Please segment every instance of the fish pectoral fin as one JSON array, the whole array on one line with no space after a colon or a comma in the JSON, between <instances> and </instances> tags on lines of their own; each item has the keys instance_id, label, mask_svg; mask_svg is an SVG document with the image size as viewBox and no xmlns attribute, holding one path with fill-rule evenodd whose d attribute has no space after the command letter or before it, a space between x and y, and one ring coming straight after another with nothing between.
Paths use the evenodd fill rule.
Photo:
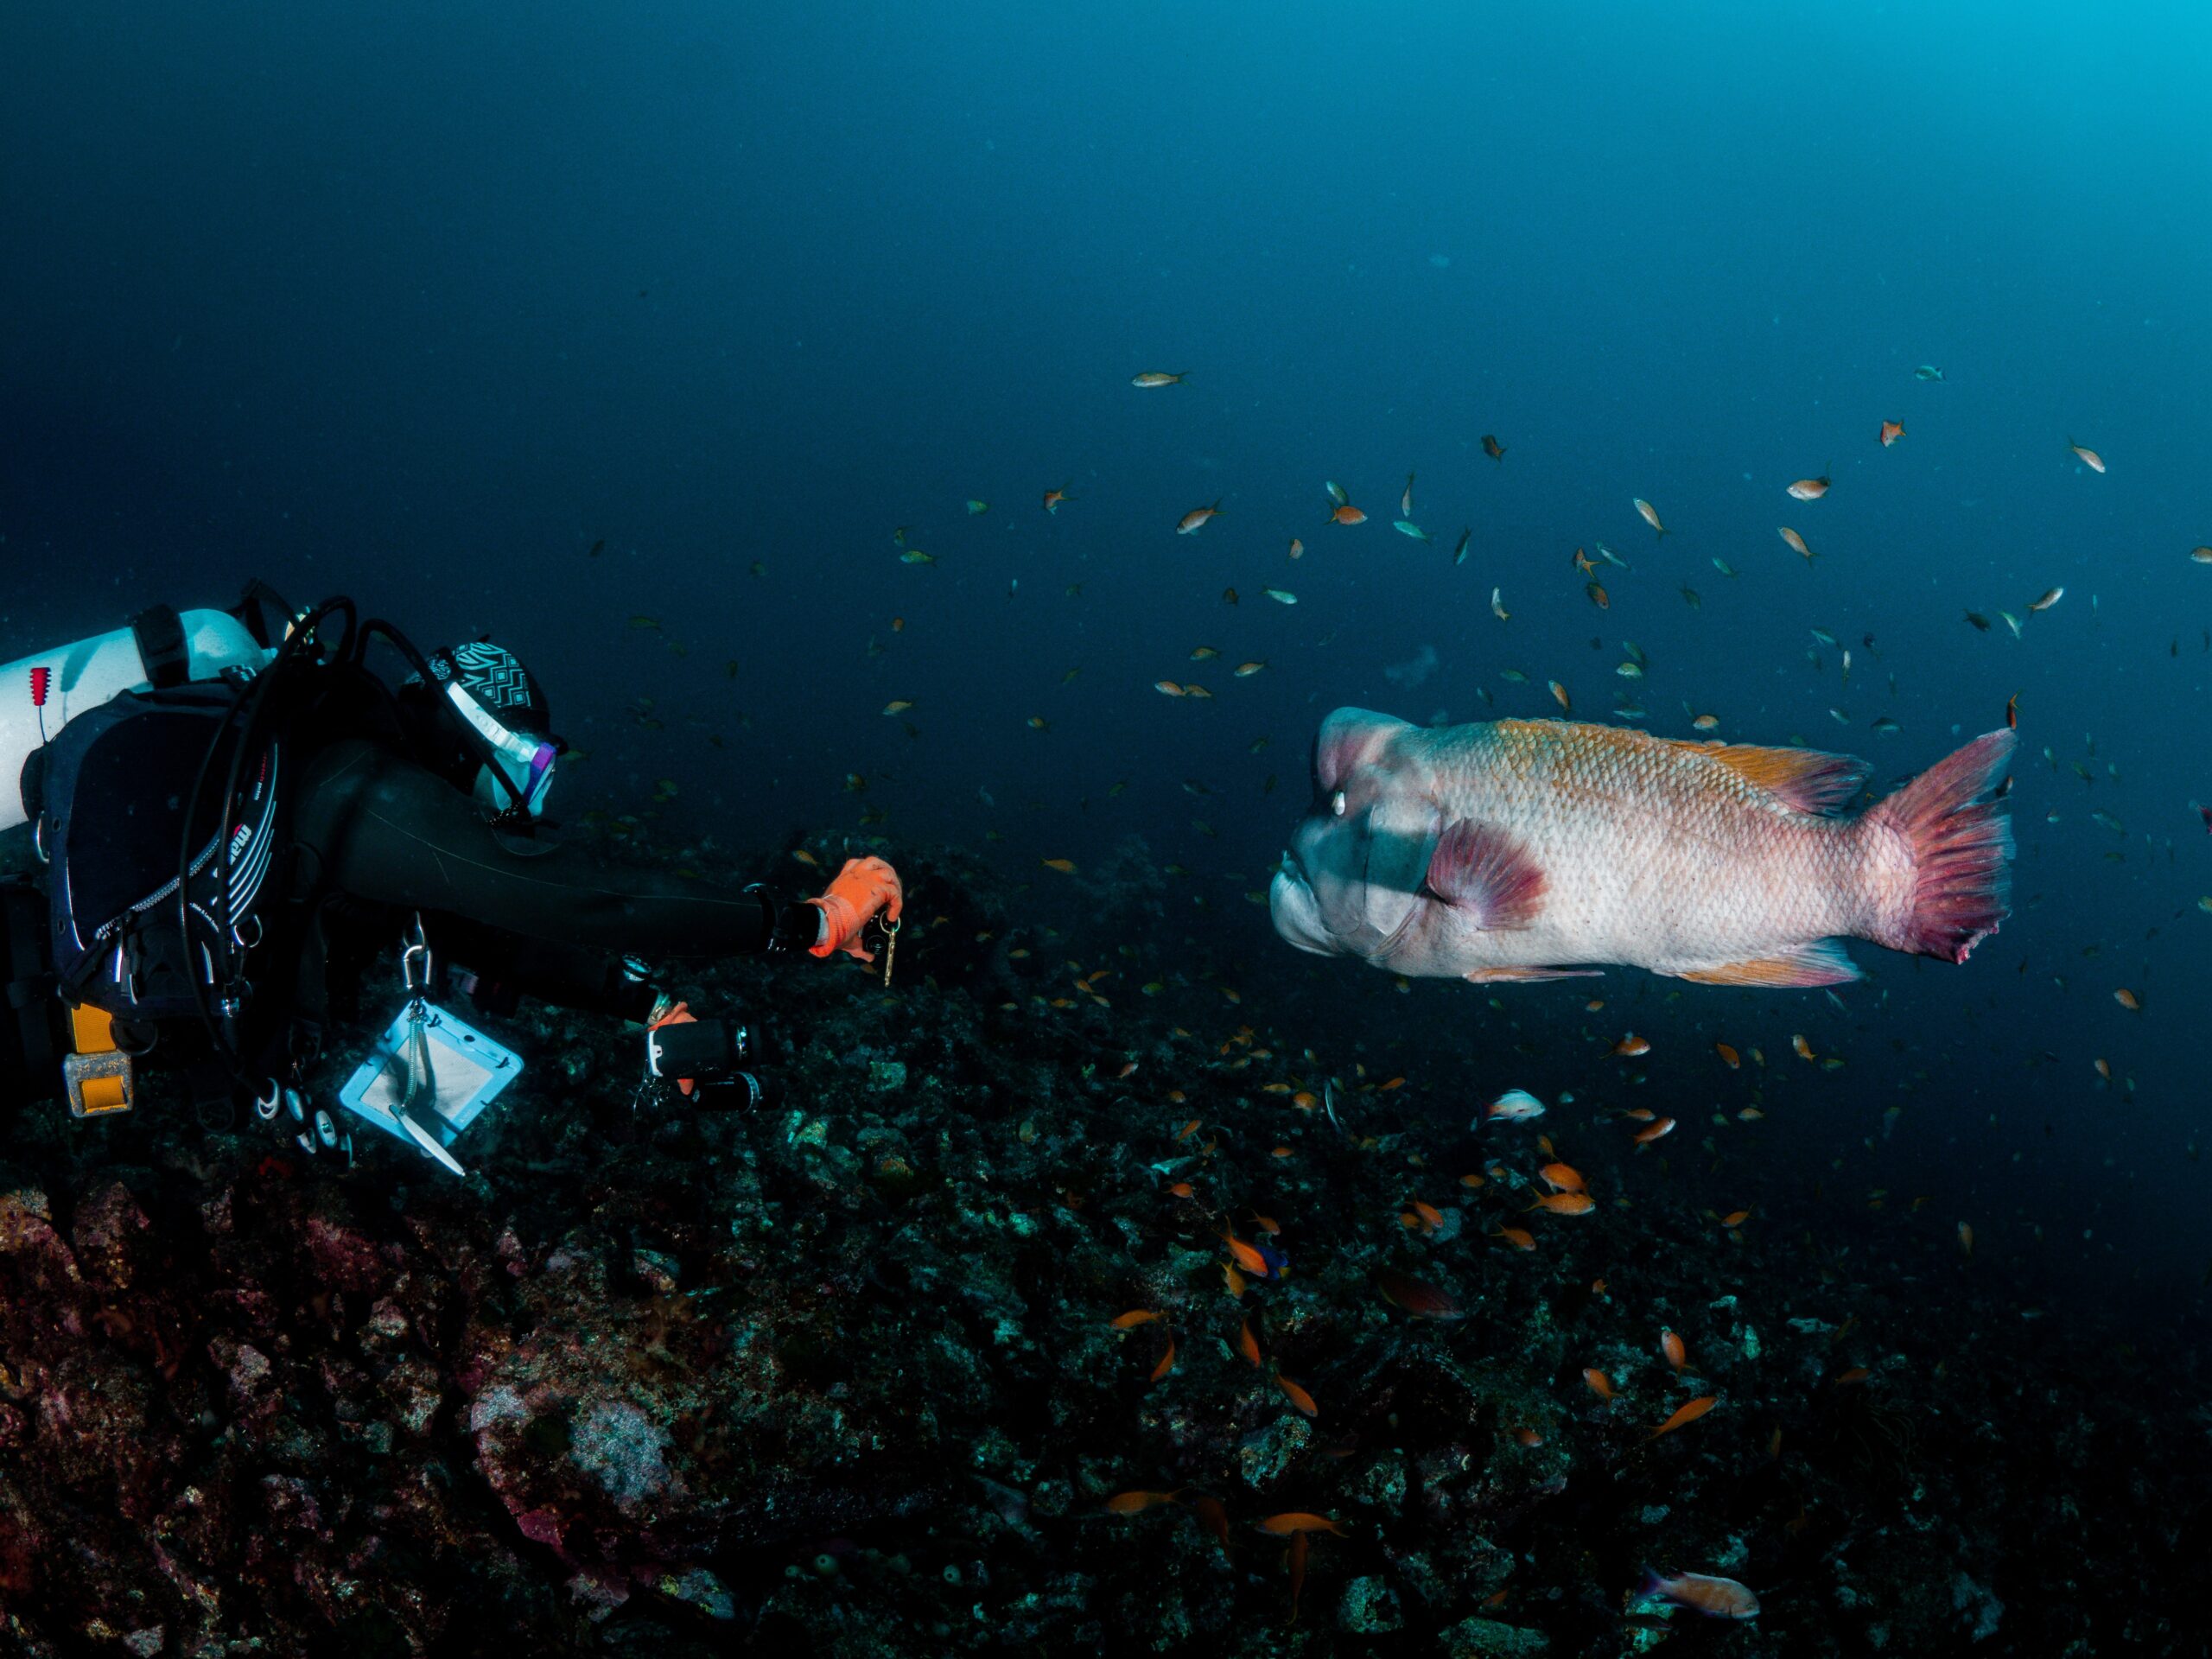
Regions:
<instances>
[{"instance_id":1,"label":"fish pectoral fin","mask_svg":"<svg viewBox=\"0 0 2212 1659\"><path fill-rule=\"evenodd\" d=\"M1522 930L1530 926L1541 909L1548 880L1520 841L1503 827L1480 819L1459 819L1446 827L1428 862L1425 880L1429 891L1467 916L1476 927L1484 930Z\"/></svg>"},{"instance_id":2,"label":"fish pectoral fin","mask_svg":"<svg viewBox=\"0 0 2212 1659\"><path fill-rule=\"evenodd\" d=\"M1773 988L1810 988L1855 982L1863 976L1839 942L1823 939L1781 955L1703 967L1673 969L1673 976L1703 983Z\"/></svg>"},{"instance_id":3,"label":"fish pectoral fin","mask_svg":"<svg viewBox=\"0 0 2212 1659\"><path fill-rule=\"evenodd\" d=\"M1534 967L1493 967L1472 969L1462 976L1467 982L1474 983L1503 982L1533 982L1578 977L1603 977L1603 969L1573 969Z\"/></svg>"}]
</instances>

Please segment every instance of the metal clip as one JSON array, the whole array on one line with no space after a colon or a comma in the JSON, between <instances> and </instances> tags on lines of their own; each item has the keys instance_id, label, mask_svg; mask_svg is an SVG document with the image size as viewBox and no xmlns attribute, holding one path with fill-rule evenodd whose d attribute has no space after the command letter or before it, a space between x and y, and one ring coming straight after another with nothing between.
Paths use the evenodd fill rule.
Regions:
<instances>
[{"instance_id":1,"label":"metal clip","mask_svg":"<svg viewBox=\"0 0 2212 1659\"><path fill-rule=\"evenodd\" d=\"M882 983L887 989L891 984L896 944L901 924L898 919L889 919L882 924L886 937Z\"/></svg>"},{"instance_id":2,"label":"metal clip","mask_svg":"<svg viewBox=\"0 0 2212 1659\"><path fill-rule=\"evenodd\" d=\"M403 987L410 1003L419 1003L426 998L431 985L434 963L418 912L403 935L403 953L401 960Z\"/></svg>"}]
</instances>

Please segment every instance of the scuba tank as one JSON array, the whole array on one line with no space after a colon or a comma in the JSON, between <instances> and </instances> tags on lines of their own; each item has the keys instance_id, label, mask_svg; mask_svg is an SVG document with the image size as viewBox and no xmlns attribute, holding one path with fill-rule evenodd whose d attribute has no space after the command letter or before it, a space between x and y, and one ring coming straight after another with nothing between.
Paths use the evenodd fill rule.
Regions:
<instances>
[{"instance_id":1,"label":"scuba tank","mask_svg":"<svg viewBox=\"0 0 2212 1659\"><path fill-rule=\"evenodd\" d=\"M131 626L29 656L0 668L0 832L23 823L29 818L19 784L27 763L71 718L106 704L122 692L159 688L190 681L216 681L226 669L260 670L275 654L239 617L221 610L196 609L178 613L159 607L134 620Z\"/></svg>"}]
</instances>

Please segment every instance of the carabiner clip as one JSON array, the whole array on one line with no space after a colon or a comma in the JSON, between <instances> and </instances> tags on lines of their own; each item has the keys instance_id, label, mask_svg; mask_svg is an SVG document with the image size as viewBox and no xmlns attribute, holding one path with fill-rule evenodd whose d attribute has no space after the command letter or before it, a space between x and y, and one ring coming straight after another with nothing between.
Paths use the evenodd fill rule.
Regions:
<instances>
[{"instance_id":1,"label":"carabiner clip","mask_svg":"<svg viewBox=\"0 0 2212 1659\"><path fill-rule=\"evenodd\" d=\"M410 1003L419 1004L425 1000L431 984L434 962L418 912L403 935L403 952L401 961L403 987Z\"/></svg>"}]
</instances>

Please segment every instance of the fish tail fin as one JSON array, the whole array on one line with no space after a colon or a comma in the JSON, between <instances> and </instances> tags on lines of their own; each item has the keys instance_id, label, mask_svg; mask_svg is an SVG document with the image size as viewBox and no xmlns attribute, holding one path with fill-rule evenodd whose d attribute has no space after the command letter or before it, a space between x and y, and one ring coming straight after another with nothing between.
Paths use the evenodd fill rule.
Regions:
<instances>
[{"instance_id":1,"label":"fish tail fin","mask_svg":"<svg viewBox=\"0 0 2212 1659\"><path fill-rule=\"evenodd\" d=\"M2012 729L1987 733L1949 755L1867 812L1861 824L1900 838L1909 856L1910 903L1883 905L1885 914L1867 937L1890 948L1962 963L1980 940L1994 932L2009 911L2009 862L2015 846L2003 804L1987 797L2010 763L2016 740Z\"/></svg>"},{"instance_id":2,"label":"fish tail fin","mask_svg":"<svg viewBox=\"0 0 2212 1659\"><path fill-rule=\"evenodd\" d=\"M1642 1567L1635 1595L1639 1599L1650 1599L1662 1596L1665 1582L1662 1575L1647 1564Z\"/></svg>"}]
</instances>

